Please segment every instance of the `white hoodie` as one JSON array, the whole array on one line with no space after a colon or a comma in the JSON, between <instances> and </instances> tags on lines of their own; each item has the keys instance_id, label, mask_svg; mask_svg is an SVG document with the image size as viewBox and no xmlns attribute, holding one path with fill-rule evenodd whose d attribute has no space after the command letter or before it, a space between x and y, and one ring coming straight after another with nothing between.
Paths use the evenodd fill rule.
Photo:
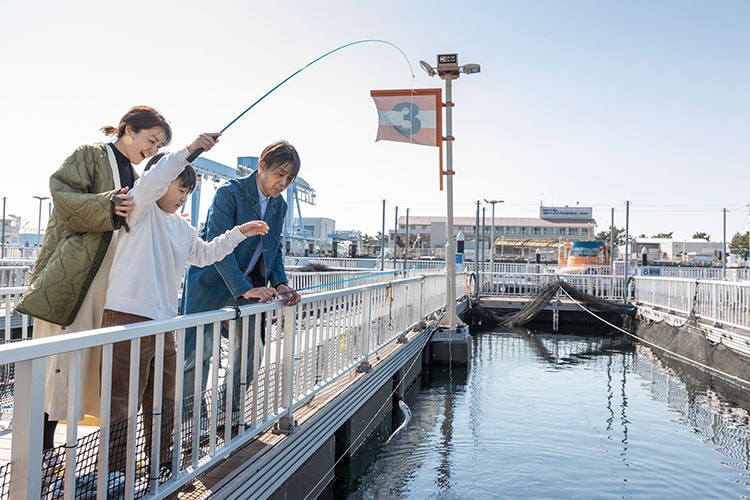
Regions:
<instances>
[{"instance_id":1,"label":"white hoodie","mask_svg":"<svg viewBox=\"0 0 750 500\"><path fill-rule=\"evenodd\" d=\"M156 203L166 192L171 182L178 177L187 164L188 150L184 149L165 156L141 177L129 193L133 195L134 208L128 216L129 234L121 228L113 264L110 272L105 308L155 319L167 319L177 316L179 287L187 264L203 267L219 261L231 252L245 237L237 226L207 243L198 236L197 229L178 213L165 213Z\"/></svg>"}]
</instances>

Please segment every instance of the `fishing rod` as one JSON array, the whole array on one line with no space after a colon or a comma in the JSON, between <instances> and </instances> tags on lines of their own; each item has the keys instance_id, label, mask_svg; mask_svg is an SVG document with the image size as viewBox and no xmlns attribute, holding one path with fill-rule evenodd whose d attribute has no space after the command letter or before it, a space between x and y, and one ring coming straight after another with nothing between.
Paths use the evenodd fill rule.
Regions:
<instances>
[{"instance_id":1,"label":"fishing rod","mask_svg":"<svg viewBox=\"0 0 750 500\"><path fill-rule=\"evenodd\" d=\"M297 70L277 84L226 125L219 133L222 134L230 127L249 111L269 95L288 81L307 68L324 58L340 50L353 45L365 43L384 43L393 47L401 53L409 66L412 78L414 78L413 69L405 53L397 46L389 41L378 39L362 39L342 45L323 54ZM204 148L198 148L188 157L187 162L193 162L198 156L204 152Z\"/></svg>"},{"instance_id":2,"label":"fishing rod","mask_svg":"<svg viewBox=\"0 0 750 500\"><path fill-rule=\"evenodd\" d=\"M328 283L323 283L300 288L298 289L290 289L289 291L279 292L279 295L282 295L309 290L328 287L354 281L390 274L395 274L420 269L415 267L406 269L383 271L377 273L340 280L335 281Z\"/></svg>"}]
</instances>

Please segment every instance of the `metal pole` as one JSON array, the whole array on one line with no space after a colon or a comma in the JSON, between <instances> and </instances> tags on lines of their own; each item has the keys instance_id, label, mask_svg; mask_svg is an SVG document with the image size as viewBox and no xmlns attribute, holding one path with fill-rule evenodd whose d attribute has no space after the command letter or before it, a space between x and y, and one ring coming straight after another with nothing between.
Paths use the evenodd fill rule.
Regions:
<instances>
[{"instance_id":1,"label":"metal pole","mask_svg":"<svg viewBox=\"0 0 750 500\"><path fill-rule=\"evenodd\" d=\"M403 261L403 269L406 270L408 266L407 265L408 254L409 244L409 208L407 208L406 213L405 239L405 245Z\"/></svg>"},{"instance_id":2,"label":"metal pole","mask_svg":"<svg viewBox=\"0 0 750 500\"><path fill-rule=\"evenodd\" d=\"M398 224L398 208L396 205L395 210L394 235L393 252L393 270L395 271L397 268L397 246Z\"/></svg>"},{"instance_id":3,"label":"metal pole","mask_svg":"<svg viewBox=\"0 0 750 500\"><path fill-rule=\"evenodd\" d=\"M34 198L39 200L39 210L38 221L37 242L37 247L41 246L40 245L41 222L41 218L42 202L45 200L49 199L49 197L35 196L34 197Z\"/></svg>"},{"instance_id":4,"label":"metal pole","mask_svg":"<svg viewBox=\"0 0 750 500\"><path fill-rule=\"evenodd\" d=\"M748 239L748 245L747 250L748 252L745 259L745 267L750 267L750 203L747 203L746 206L748 209L748 231L747 235Z\"/></svg>"},{"instance_id":5,"label":"metal pole","mask_svg":"<svg viewBox=\"0 0 750 500\"><path fill-rule=\"evenodd\" d=\"M382 271L384 270L385 242L385 211L386 199L382 200L383 205L382 212L381 235L381 261L380 270Z\"/></svg>"},{"instance_id":6,"label":"metal pole","mask_svg":"<svg viewBox=\"0 0 750 500\"><path fill-rule=\"evenodd\" d=\"M626 216L625 239L625 247L624 280L624 302L627 303L628 299L628 289L629 267L628 265L629 255L629 201L626 201Z\"/></svg>"},{"instance_id":7,"label":"metal pole","mask_svg":"<svg viewBox=\"0 0 750 500\"><path fill-rule=\"evenodd\" d=\"M448 75L445 79L446 95L446 135L449 139L446 145L446 163L447 179L446 186L447 208L447 231L446 254L446 315L442 323L447 327L452 328L463 324L457 316L456 311L456 259L454 239L453 200L453 168L452 148L453 144L452 137L452 78Z\"/></svg>"},{"instance_id":8,"label":"metal pole","mask_svg":"<svg viewBox=\"0 0 750 500\"><path fill-rule=\"evenodd\" d=\"M478 297L479 293L479 281L480 277L479 260L479 214L480 202L478 199L477 202L475 228L474 260L475 264L475 296Z\"/></svg>"},{"instance_id":9,"label":"metal pole","mask_svg":"<svg viewBox=\"0 0 750 500\"><path fill-rule=\"evenodd\" d=\"M494 272L494 264L495 242L494 238L495 216L495 208L496 200L491 200L492 208L491 220L490 237L490 273L493 274Z\"/></svg>"},{"instance_id":10,"label":"metal pole","mask_svg":"<svg viewBox=\"0 0 750 500\"><path fill-rule=\"evenodd\" d=\"M6 202L7 198L3 196L2 226L2 233L0 243L1 241L0 254L0 259L5 259L5 238L6 216Z\"/></svg>"},{"instance_id":11,"label":"metal pole","mask_svg":"<svg viewBox=\"0 0 750 500\"><path fill-rule=\"evenodd\" d=\"M609 258L610 260L610 275L614 277L614 242L615 244L614 235L615 228L614 221L614 207L612 207L611 210L610 235L610 251L609 249L610 254Z\"/></svg>"},{"instance_id":12,"label":"metal pole","mask_svg":"<svg viewBox=\"0 0 750 500\"><path fill-rule=\"evenodd\" d=\"M486 207L482 207L482 247L481 256L482 268L484 271L485 265L485 251L486 229Z\"/></svg>"},{"instance_id":13,"label":"metal pole","mask_svg":"<svg viewBox=\"0 0 750 500\"><path fill-rule=\"evenodd\" d=\"M723 279L726 279L726 267L727 255L726 250L727 246L726 241L726 218L727 210L725 207L723 210L723 228L722 261Z\"/></svg>"}]
</instances>

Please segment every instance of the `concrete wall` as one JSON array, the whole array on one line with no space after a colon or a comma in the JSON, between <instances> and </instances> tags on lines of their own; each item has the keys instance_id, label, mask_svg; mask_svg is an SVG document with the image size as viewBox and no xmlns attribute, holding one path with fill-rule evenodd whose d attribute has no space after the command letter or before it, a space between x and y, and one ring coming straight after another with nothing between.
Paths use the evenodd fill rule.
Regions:
<instances>
[{"instance_id":1,"label":"concrete wall","mask_svg":"<svg viewBox=\"0 0 750 500\"><path fill-rule=\"evenodd\" d=\"M693 361L709 367L701 369L707 372L741 384L745 381L750 381L750 359L732 350L720 343L715 343L707 340L705 331L707 326L698 324L692 319L686 319L651 310L646 307L639 307L637 316L632 322L629 331L647 343L659 354L684 362L679 356L683 356Z\"/></svg>"}]
</instances>

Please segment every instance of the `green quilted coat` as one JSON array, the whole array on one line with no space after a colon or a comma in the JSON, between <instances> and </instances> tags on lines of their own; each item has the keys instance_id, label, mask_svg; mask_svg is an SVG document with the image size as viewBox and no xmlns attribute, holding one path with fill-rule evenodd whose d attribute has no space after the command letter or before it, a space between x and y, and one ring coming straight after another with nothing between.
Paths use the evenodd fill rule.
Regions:
<instances>
[{"instance_id":1,"label":"green quilted coat","mask_svg":"<svg viewBox=\"0 0 750 500\"><path fill-rule=\"evenodd\" d=\"M29 286L16 307L17 311L63 326L68 326L73 322L89 287L100 266L112 238L112 231L119 228L120 223L114 220L111 198L116 192L112 169L105 144L80 146L50 178L50 189L54 207L45 234L45 238L34 268Z\"/></svg>"}]
</instances>

